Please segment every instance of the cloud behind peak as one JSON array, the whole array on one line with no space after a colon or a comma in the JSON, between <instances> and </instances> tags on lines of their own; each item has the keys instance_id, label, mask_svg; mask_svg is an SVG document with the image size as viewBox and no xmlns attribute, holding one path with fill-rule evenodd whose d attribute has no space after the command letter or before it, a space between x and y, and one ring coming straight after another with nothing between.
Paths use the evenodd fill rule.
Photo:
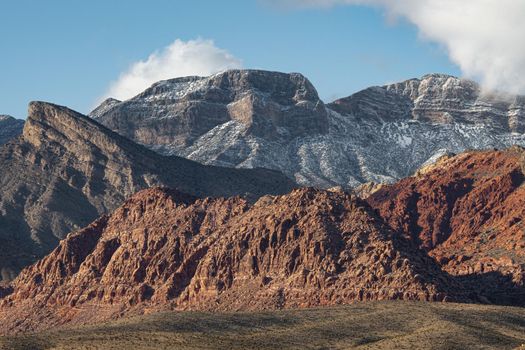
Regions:
<instances>
[{"instance_id":1,"label":"cloud behind peak","mask_svg":"<svg viewBox=\"0 0 525 350\"><path fill-rule=\"evenodd\" d=\"M479 80L487 90L500 90L513 93L525 94L525 46L521 44L525 41L525 22L523 18L525 11L525 1L517 0L330 0L265 0L272 4L289 7L327 7L339 5L362 5L377 6L383 8L389 16L405 18L417 27L422 38L442 45L447 51L451 61L458 65L466 77Z\"/></svg>"},{"instance_id":2,"label":"cloud behind peak","mask_svg":"<svg viewBox=\"0 0 525 350\"><path fill-rule=\"evenodd\" d=\"M118 79L111 84L103 98L112 97L120 100L124 100L132 97L141 92L157 81L185 76L196 75L207 76L221 71L242 67L242 61L234 56L226 50L216 47L212 40L198 39L194 40L184 41L178 39L161 50L153 52L147 59L134 62L126 71L122 73Z\"/></svg>"}]
</instances>

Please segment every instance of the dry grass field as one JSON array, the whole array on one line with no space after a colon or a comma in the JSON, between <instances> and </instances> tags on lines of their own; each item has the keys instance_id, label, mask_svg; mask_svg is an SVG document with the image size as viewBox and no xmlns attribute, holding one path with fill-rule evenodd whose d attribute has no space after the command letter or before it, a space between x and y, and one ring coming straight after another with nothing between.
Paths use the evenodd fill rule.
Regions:
<instances>
[{"instance_id":1,"label":"dry grass field","mask_svg":"<svg viewBox=\"0 0 525 350\"><path fill-rule=\"evenodd\" d=\"M372 302L340 307L248 313L224 313L216 314L192 312L170 312L125 319L97 325L1 338L0 349L227 349L428 349L525 349L525 313L525 308L440 303L390 302Z\"/></svg>"}]
</instances>

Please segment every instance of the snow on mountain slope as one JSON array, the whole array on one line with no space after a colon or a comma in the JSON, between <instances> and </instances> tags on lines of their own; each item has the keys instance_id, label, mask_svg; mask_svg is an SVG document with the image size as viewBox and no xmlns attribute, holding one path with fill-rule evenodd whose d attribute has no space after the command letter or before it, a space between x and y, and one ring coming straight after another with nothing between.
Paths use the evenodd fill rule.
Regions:
<instances>
[{"instance_id":1,"label":"snow on mountain slope","mask_svg":"<svg viewBox=\"0 0 525 350\"><path fill-rule=\"evenodd\" d=\"M411 174L433 156L447 152L457 153L467 149L504 148L514 144L525 145L525 136L515 134L494 134L493 129L482 125L426 123L412 120L391 122L380 125L341 115L334 111L329 112L330 130L328 134L290 140L284 139L270 141L251 135L245 135L246 129L237 122L233 121L217 127L201 137L191 146L183 149L174 149L173 153L207 164L237 167L264 167L278 169L295 178L300 184L327 187L338 185L353 187L368 181L381 182L391 182Z\"/></svg>"},{"instance_id":2,"label":"snow on mountain slope","mask_svg":"<svg viewBox=\"0 0 525 350\"><path fill-rule=\"evenodd\" d=\"M483 93L476 83L445 75L435 74L381 87L372 87L326 105L320 101L313 86L302 75L257 71L230 71L207 78L192 77L157 83L136 98L120 103L115 103L103 113L92 113L93 117L113 129L161 153L178 155L206 164L245 168L261 167L281 170L301 184L325 187L337 185L353 187L365 182L391 182L411 174L423 164L447 152L455 153L470 149L504 148L514 144L525 145L524 126L525 97L519 96L507 96Z\"/></svg>"}]
</instances>

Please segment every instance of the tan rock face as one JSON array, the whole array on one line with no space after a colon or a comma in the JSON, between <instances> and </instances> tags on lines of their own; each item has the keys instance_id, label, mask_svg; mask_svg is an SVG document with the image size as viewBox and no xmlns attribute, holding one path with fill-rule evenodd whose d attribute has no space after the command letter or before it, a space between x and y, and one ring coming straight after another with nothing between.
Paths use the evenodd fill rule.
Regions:
<instances>
[{"instance_id":1,"label":"tan rock face","mask_svg":"<svg viewBox=\"0 0 525 350\"><path fill-rule=\"evenodd\" d=\"M488 277L483 289L500 288L503 284L510 288L506 293L510 301L520 298L524 302L525 232L522 223L525 213L525 193L523 168L524 150L517 146L503 151L485 151L467 152L445 160L418 176L404 179L396 184L384 187L369 197L368 201L394 229L410 239L426 250L441 263L445 270L455 275L468 276L478 275Z\"/></svg>"},{"instance_id":2,"label":"tan rock face","mask_svg":"<svg viewBox=\"0 0 525 350\"><path fill-rule=\"evenodd\" d=\"M0 150L0 236L2 247L0 254L1 279L11 279L22 268L51 251L67 233L85 226L102 214L115 209L129 196L142 189L157 185L165 185L199 196L214 196L242 194L250 194L256 197L266 194L286 193L294 186L293 182L278 172L259 169L253 170L239 170L205 166L181 158L161 156L107 129L91 119L64 107L40 102L30 103L29 114L21 137L3 146Z\"/></svg>"},{"instance_id":3,"label":"tan rock face","mask_svg":"<svg viewBox=\"0 0 525 350\"><path fill-rule=\"evenodd\" d=\"M374 193L381 189L384 185L385 184L372 182L367 182L353 189L353 191L358 197L362 199L366 199Z\"/></svg>"},{"instance_id":4,"label":"tan rock face","mask_svg":"<svg viewBox=\"0 0 525 350\"><path fill-rule=\"evenodd\" d=\"M441 271L434 261L401 238L394 237L388 227L357 197L341 192L302 189L283 196L265 196L252 205L237 197L226 199L199 199L171 190L157 188L139 192L108 217L103 217L84 229L70 234L51 254L22 272L5 293L0 311L4 332L45 328L60 324L78 324L142 312L166 309L221 310L267 309L332 305L363 300L399 299L412 300L468 300L462 286Z\"/></svg>"}]
</instances>

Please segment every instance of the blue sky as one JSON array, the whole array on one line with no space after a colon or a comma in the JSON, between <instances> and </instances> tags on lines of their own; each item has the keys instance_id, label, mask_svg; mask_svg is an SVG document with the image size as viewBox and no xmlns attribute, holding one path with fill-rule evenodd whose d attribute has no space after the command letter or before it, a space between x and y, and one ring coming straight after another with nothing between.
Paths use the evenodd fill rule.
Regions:
<instances>
[{"instance_id":1,"label":"blue sky","mask_svg":"<svg viewBox=\"0 0 525 350\"><path fill-rule=\"evenodd\" d=\"M402 20L390 24L379 9L359 6L338 6L329 8L279 9L257 0L236 0L228 1L206 0L170 1L166 0L138 1L17 0L1 2L0 19L0 114L9 114L22 118L26 116L27 103L32 100L43 100L65 105L84 113L88 112L114 81L136 61L145 59L153 52L167 46L175 40L212 39L217 47L226 50L243 61L243 67L303 73L312 81L325 101L350 94L368 86L407 79L433 72L439 72L460 75L460 71L449 59L443 48L418 38L417 28Z\"/></svg>"}]
</instances>

